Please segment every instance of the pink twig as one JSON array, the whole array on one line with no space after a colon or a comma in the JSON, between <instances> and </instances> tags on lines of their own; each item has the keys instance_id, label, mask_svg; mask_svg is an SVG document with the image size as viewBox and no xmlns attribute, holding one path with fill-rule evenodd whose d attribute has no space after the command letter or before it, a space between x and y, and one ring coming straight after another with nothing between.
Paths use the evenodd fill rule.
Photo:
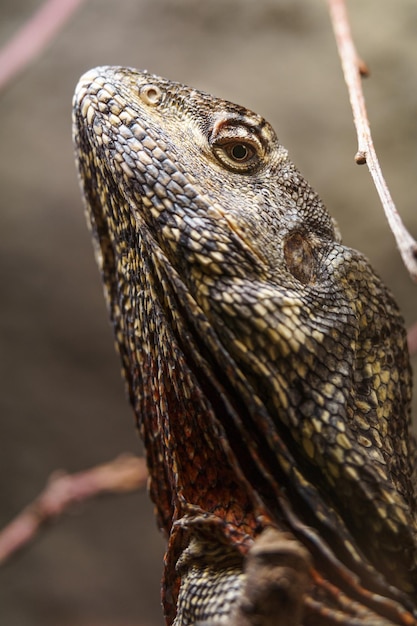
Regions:
<instances>
[{"instance_id":1,"label":"pink twig","mask_svg":"<svg viewBox=\"0 0 417 626\"><path fill-rule=\"evenodd\" d=\"M92 498L104 493L120 493L134 491L142 487L146 484L148 474L145 460L131 455L122 455L113 461L73 475L68 475L63 472L56 472L50 478L43 492L7 526L0 534L0 564L3 563L35 537L35 536L44 525L58 517L73 505Z\"/></svg>"},{"instance_id":2,"label":"pink twig","mask_svg":"<svg viewBox=\"0 0 417 626\"><path fill-rule=\"evenodd\" d=\"M342 64L346 84L348 88L358 140L358 150L355 159L358 164L367 164L383 206L384 210L404 263L412 278L417 281L417 243L406 229L397 211L382 173L374 147L371 135L362 88L360 74L364 72L364 66L358 56L353 42L344 0L328 0L329 9L338 49Z\"/></svg>"},{"instance_id":3,"label":"pink twig","mask_svg":"<svg viewBox=\"0 0 417 626\"><path fill-rule=\"evenodd\" d=\"M40 8L32 17L12 38L0 51L0 90L4 87L9 81L26 67L30 62L34 60L53 38L77 8L81 5L84 0L46 0Z\"/></svg>"}]
</instances>

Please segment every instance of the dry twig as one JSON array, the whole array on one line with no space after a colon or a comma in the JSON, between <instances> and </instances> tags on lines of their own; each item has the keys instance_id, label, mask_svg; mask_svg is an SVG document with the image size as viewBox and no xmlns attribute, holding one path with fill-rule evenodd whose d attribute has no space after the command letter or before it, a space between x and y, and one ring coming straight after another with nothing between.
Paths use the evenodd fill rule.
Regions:
<instances>
[{"instance_id":1,"label":"dry twig","mask_svg":"<svg viewBox=\"0 0 417 626\"><path fill-rule=\"evenodd\" d=\"M32 17L0 51L0 90L31 62L35 59L54 37L67 21L72 14L84 0L46 0L44 3Z\"/></svg>"},{"instance_id":2,"label":"dry twig","mask_svg":"<svg viewBox=\"0 0 417 626\"><path fill-rule=\"evenodd\" d=\"M47 523L55 519L74 505L105 493L124 493L137 490L146 484L148 474L145 460L131 455L121 455L111 462L93 468L86 471L71 475L56 471L50 478L43 492L10 523L0 534L0 564L8 560L11 556L30 542Z\"/></svg>"},{"instance_id":3,"label":"dry twig","mask_svg":"<svg viewBox=\"0 0 417 626\"><path fill-rule=\"evenodd\" d=\"M358 164L367 164L369 170L382 203L387 219L394 236L404 263L412 278L417 282L417 243L406 229L396 209L381 170L373 143L370 130L360 76L366 72L366 68L358 56L353 42L344 0L328 0L329 9L339 54L341 59L345 81L348 88L358 139L358 150L355 159Z\"/></svg>"}]
</instances>

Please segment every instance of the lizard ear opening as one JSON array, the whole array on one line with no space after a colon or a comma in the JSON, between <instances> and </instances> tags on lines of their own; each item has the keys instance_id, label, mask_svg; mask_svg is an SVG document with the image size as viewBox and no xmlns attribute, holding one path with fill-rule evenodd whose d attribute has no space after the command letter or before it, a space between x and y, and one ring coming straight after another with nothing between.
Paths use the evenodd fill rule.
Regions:
<instances>
[{"instance_id":1,"label":"lizard ear opening","mask_svg":"<svg viewBox=\"0 0 417 626\"><path fill-rule=\"evenodd\" d=\"M291 274L302 283L305 284L312 282L314 278L314 268L315 264L311 243L299 232L290 234L285 240L284 245L284 256L287 267Z\"/></svg>"}]
</instances>

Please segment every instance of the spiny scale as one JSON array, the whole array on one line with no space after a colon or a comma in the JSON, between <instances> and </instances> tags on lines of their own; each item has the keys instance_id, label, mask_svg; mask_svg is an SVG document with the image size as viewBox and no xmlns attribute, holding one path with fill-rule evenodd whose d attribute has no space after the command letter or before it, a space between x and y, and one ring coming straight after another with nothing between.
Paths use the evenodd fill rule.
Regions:
<instances>
[{"instance_id":1,"label":"spiny scale","mask_svg":"<svg viewBox=\"0 0 417 626\"><path fill-rule=\"evenodd\" d=\"M74 97L74 135L80 178L109 309L130 398L146 448L151 479L150 488L160 525L169 540L165 581L166 622L184 626L203 615L228 622L226 606L238 604L243 582L242 560L263 528L271 525L305 545L313 559L314 585L305 598L304 623L416 623L410 613L417 587L415 497L413 477L413 443L410 433L410 374L403 322L394 301L362 255L342 245L337 229L318 197L294 166L270 125L261 117L241 107L165 79L128 68L100 67L83 75Z\"/></svg>"}]
</instances>

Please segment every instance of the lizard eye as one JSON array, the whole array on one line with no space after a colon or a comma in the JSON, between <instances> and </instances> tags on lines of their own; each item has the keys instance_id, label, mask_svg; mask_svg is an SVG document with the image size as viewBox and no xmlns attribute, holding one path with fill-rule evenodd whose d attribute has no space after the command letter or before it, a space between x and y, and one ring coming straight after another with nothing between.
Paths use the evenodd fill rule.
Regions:
<instances>
[{"instance_id":1,"label":"lizard eye","mask_svg":"<svg viewBox=\"0 0 417 626\"><path fill-rule=\"evenodd\" d=\"M249 141L236 138L234 139L220 141L213 145L214 154L221 163L230 169L241 172L247 172L252 170L257 164L259 160L259 157L256 145Z\"/></svg>"},{"instance_id":2,"label":"lizard eye","mask_svg":"<svg viewBox=\"0 0 417 626\"><path fill-rule=\"evenodd\" d=\"M224 146L224 148L230 158L240 163L249 161L254 154L253 147L247 144L243 143L236 143L232 142L228 145Z\"/></svg>"},{"instance_id":3,"label":"lizard eye","mask_svg":"<svg viewBox=\"0 0 417 626\"><path fill-rule=\"evenodd\" d=\"M252 123L241 114L229 117L220 116L217 120L215 119L213 126L209 131L208 142L213 154L220 163L228 169L238 173L252 173L260 164L265 153L265 149L260 131L262 121L255 120L257 123Z\"/></svg>"}]
</instances>

